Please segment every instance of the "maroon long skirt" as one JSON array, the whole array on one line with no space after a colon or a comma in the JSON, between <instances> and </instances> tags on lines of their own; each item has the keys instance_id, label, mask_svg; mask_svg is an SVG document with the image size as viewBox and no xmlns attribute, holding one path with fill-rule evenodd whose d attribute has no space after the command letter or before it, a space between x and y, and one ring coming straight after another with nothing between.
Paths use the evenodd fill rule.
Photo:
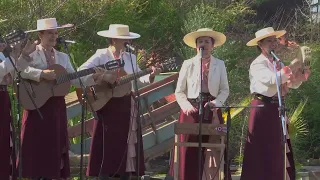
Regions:
<instances>
[{"instance_id":1,"label":"maroon long skirt","mask_svg":"<svg viewBox=\"0 0 320 180\"><path fill-rule=\"evenodd\" d=\"M89 159L87 171L87 176L92 176L97 177L100 175L106 176L107 175L111 176L118 175L127 175L126 168L127 152L128 146L127 141L130 123L131 109L131 96L128 96L113 98L101 109L97 113L99 120L94 122L94 131L91 143L90 157ZM142 136L140 136L140 163L139 176L144 175L144 160L143 151ZM136 152L138 152L136 146Z\"/></svg>"},{"instance_id":2,"label":"maroon long skirt","mask_svg":"<svg viewBox=\"0 0 320 180\"><path fill-rule=\"evenodd\" d=\"M198 180L198 170L199 166L198 159L198 148L190 147L180 147L179 172L179 180ZM179 119L179 123L199 123L199 113L198 111L189 115L184 114L182 110L181 109ZM198 135L180 135L180 141L183 142L198 142ZM172 156L170 162L170 170L169 172L170 176L174 176L174 156ZM222 116L222 114L220 108L217 112L218 117L221 125L224 123ZM202 155L202 161L203 163L200 168L201 168L201 174L203 171L205 159L204 153L205 149L206 148L203 148ZM209 116L210 121L203 121L203 123L212 123L212 119L213 113L214 112L210 111ZM203 143L207 143L209 139L209 136L205 135L202 136L202 141ZM231 174L229 169L228 174L229 178L227 179L231 180ZM221 164L221 166L224 165L225 173L226 175L226 164ZM216 177L220 174L216 173ZM219 164L216 165L219 166Z\"/></svg>"},{"instance_id":3,"label":"maroon long skirt","mask_svg":"<svg viewBox=\"0 0 320 180\"><path fill-rule=\"evenodd\" d=\"M64 97L52 97L40 108L43 118L42 120L36 110L28 111L24 111L22 123L21 139L22 167L22 176L26 178L37 178L41 177L53 179L66 178L70 176L69 155L68 151L69 149L69 145L67 129L67 118L65 101ZM20 160L18 159L18 165Z\"/></svg>"},{"instance_id":4,"label":"maroon long skirt","mask_svg":"<svg viewBox=\"0 0 320 180\"><path fill-rule=\"evenodd\" d=\"M12 136L11 132L10 131L10 123L12 123L11 112L11 105L9 95L7 91L0 91L0 179L3 180L9 180L10 176L12 175L12 171L15 172L15 169L12 169L12 165L9 163L14 164L10 160L15 158L15 152L12 150L15 149L10 147L10 136ZM12 178L15 179L15 173ZM12 137L13 142L14 141L14 137Z\"/></svg>"},{"instance_id":5,"label":"maroon long skirt","mask_svg":"<svg viewBox=\"0 0 320 180\"><path fill-rule=\"evenodd\" d=\"M263 108L255 108L251 109L250 116L248 124L248 132L247 141L245 146L243 163L241 179L244 180L283 180L283 174L284 161L282 139L283 135L282 130L281 121L279 117L278 107L278 103L266 103L259 100L253 100L251 104L253 106L265 104ZM295 180L295 169L290 141L288 141L288 144L290 151L287 155L290 167L287 170L291 180Z\"/></svg>"}]
</instances>

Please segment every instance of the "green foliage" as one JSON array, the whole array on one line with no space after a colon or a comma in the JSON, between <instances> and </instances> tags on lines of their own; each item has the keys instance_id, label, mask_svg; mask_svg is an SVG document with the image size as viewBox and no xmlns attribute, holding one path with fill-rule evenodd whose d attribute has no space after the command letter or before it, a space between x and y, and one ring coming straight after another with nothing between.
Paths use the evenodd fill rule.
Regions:
<instances>
[{"instance_id":1,"label":"green foliage","mask_svg":"<svg viewBox=\"0 0 320 180\"><path fill-rule=\"evenodd\" d=\"M307 157L307 153L306 153L300 149L303 149L303 144L306 143L308 131L308 125L306 121L301 117L303 111L309 99L305 99L305 100L299 103L295 110L288 113L288 117L290 121L289 128L289 130L288 128L291 143L293 146L295 157L298 160L297 163Z\"/></svg>"},{"instance_id":2,"label":"green foliage","mask_svg":"<svg viewBox=\"0 0 320 180\"><path fill-rule=\"evenodd\" d=\"M185 15L184 23L181 31L185 34L195 31L201 28L210 28L218 32L227 33L229 28L230 30L233 24L237 23L238 24L245 24L247 20L245 17L252 14L252 11L246 6L240 3L235 3L228 6L224 8L219 8L202 3L201 3ZM177 50L182 57L187 58L194 57L195 51L185 46L181 41L179 48ZM216 51L219 51L220 47L218 47ZM230 44L234 44L234 42L230 42Z\"/></svg>"}]
</instances>

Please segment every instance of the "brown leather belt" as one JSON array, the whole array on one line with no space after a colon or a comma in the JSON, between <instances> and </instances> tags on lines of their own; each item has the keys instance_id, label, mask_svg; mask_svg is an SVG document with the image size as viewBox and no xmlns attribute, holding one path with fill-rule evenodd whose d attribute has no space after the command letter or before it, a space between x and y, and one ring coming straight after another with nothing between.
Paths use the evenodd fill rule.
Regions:
<instances>
[{"instance_id":1,"label":"brown leather belt","mask_svg":"<svg viewBox=\"0 0 320 180\"><path fill-rule=\"evenodd\" d=\"M7 91L7 85L0 85L0 92L4 92Z\"/></svg>"}]
</instances>

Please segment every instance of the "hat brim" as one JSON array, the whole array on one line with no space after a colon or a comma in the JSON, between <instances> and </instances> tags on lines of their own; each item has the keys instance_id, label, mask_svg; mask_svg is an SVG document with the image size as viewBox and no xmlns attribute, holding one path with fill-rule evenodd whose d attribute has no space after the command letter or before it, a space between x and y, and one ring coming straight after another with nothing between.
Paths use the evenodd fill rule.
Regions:
<instances>
[{"instance_id":1,"label":"hat brim","mask_svg":"<svg viewBox=\"0 0 320 180\"><path fill-rule=\"evenodd\" d=\"M66 25L62 25L57 27L48 28L40 29L25 31L25 33L27 33L35 32L47 30L58 29L66 28L70 28L74 26L73 24L64 24Z\"/></svg>"},{"instance_id":2,"label":"hat brim","mask_svg":"<svg viewBox=\"0 0 320 180\"><path fill-rule=\"evenodd\" d=\"M210 37L214 39L214 47L216 47L220 46L224 44L226 40L226 36L222 33L214 31L197 31L195 32L191 32L184 36L183 40L185 44L193 48L196 48L196 39L200 37Z\"/></svg>"},{"instance_id":3,"label":"hat brim","mask_svg":"<svg viewBox=\"0 0 320 180\"><path fill-rule=\"evenodd\" d=\"M104 37L118 39L136 39L142 37L139 34L131 32L129 32L129 35L125 36L121 36L115 35L108 30L103 30L105 31L101 31L97 32L98 35Z\"/></svg>"},{"instance_id":4,"label":"hat brim","mask_svg":"<svg viewBox=\"0 0 320 180\"><path fill-rule=\"evenodd\" d=\"M275 36L277 37L275 38L278 38L284 35L285 33L286 35L286 31L284 30L280 30L282 31L276 31L272 33L264 35L265 36L258 37L251 40L245 45L250 46L257 46L259 41L268 37Z\"/></svg>"}]
</instances>

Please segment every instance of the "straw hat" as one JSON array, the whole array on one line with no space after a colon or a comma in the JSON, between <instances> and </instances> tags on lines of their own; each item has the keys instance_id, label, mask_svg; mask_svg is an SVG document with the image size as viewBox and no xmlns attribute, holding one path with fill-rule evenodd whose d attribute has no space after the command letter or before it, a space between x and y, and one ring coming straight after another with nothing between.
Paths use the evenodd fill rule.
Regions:
<instances>
[{"instance_id":1,"label":"straw hat","mask_svg":"<svg viewBox=\"0 0 320 180\"><path fill-rule=\"evenodd\" d=\"M262 29L256 32L255 35L257 37L251 40L247 43L247 46L257 46L259 41L268 37L275 36L277 37L275 38L278 38L284 35L286 32L285 30L275 31L274 30L272 27L269 27Z\"/></svg>"},{"instance_id":2,"label":"straw hat","mask_svg":"<svg viewBox=\"0 0 320 180\"><path fill-rule=\"evenodd\" d=\"M196 31L189 33L188 34L184 36L183 40L185 43L187 45L193 48L196 48L196 39L200 37L209 37L213 38L215 42L214 43L214 47L216 47L220 46L224 44L226 40L226 36L222 33L211 30L213 29L205 28L201 28Z\"/></svg>"},{"instance_id":3,"label":"straw hat","mask_svg":"<svg viewBox=\"0 0 320 180\"><path fill-rule=\"evenodd\" d=\"M128 25L118 24L110 24L108 30L105 30L97 32L98 35L104 37L112 38L117 39L135 39L140 38L140 35L136 33L131 32L129 31L129 27Z\"/></svg>"},{"instance_id":4,"label":"straw hat","mask_svg":"<svg viewBox=\"0 0 320 180\"><path fill-rule=\"evenodd\" d=\"M25 31L25 33L35 32L39 31L55 29L68 28L73 27L73 24L67 24L59 26L57 23L56 18L47 18L45 19L41 19L37 20L37 29L33 30Z\"/></svg>"}]
</instances>

